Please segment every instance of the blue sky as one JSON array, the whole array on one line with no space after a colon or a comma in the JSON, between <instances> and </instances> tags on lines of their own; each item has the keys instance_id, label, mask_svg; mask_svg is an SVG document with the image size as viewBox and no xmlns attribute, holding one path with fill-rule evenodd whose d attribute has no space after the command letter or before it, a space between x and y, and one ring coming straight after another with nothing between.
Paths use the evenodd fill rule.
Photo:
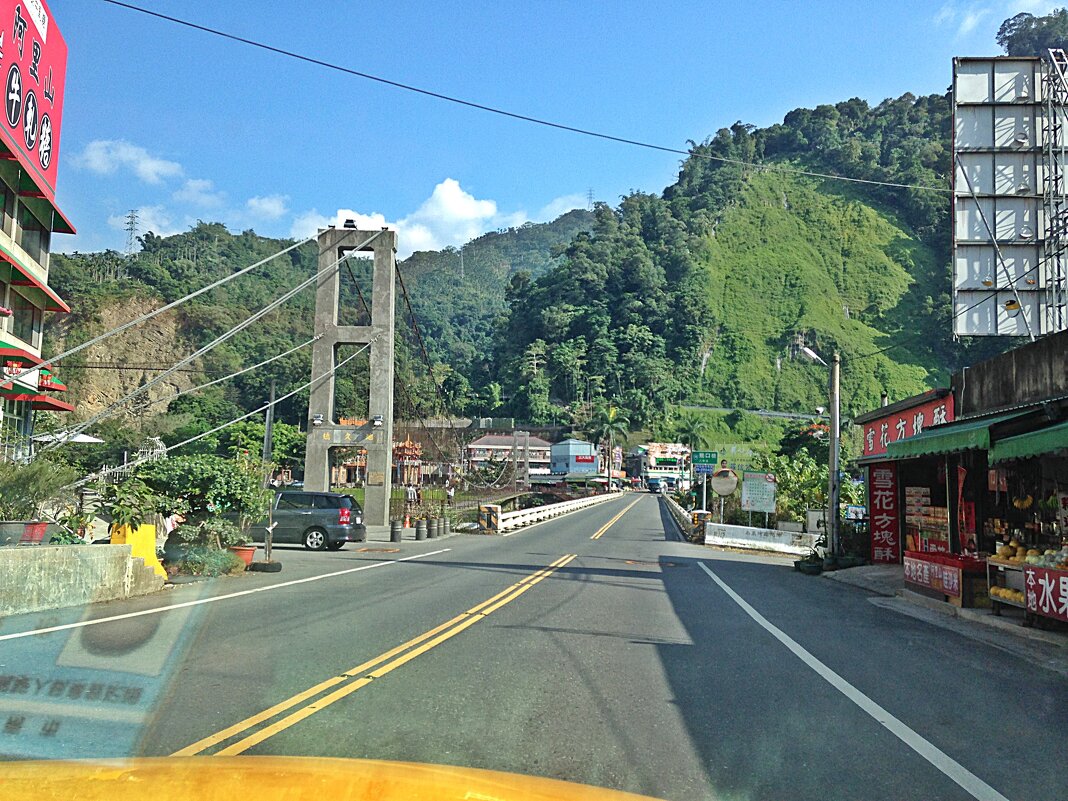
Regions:
<instances>
[{"instance_id":1,"label":"blue sky","mask_svg":"<svg viewBox=\"0 0 1068 801\"><path fill-rule=\"evenodd\" d=\"M139 208L142 229L164 234L185 230L199 218L272 236L302 236L342 214L370 226L398 225L402 257L414 249L458 245L490 229L551 218L586 201L587 190L612 205L631 190L658 192L673 181L681 158L560 132L456 106L236 44L94 0L51 0L51 10L70 47L56 199L80 234L55 237L54 249L87 251L125 247L124 215ZM771 0L704 2L357 2L245 0L133 0L150 9L388 78L529 115L673 147L703 139L737 120L764 126L780 120L790 109L860 97L874 104L887 97L945 91L954 55L994 54L998 24L1019 11L1045 13L1056 4L1040 2L786 2Z\"/></svg>"}]
</instances>

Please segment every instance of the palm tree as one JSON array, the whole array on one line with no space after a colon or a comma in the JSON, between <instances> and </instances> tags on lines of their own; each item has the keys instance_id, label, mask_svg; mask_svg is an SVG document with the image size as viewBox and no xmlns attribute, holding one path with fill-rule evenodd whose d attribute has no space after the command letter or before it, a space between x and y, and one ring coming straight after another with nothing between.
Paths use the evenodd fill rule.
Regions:
<instances>
[{"instance_id":1,"label":"palm tree","mask_svg":"<svg viewBox=\"0 0 1068 801\"><path fill-rule=\"evenodd\" d=\"M708 444L708 420L698 415L689 414L679 419L675 427L675 436L678 441L693 450L699 449Z\"/></svg>"},{"instance_id":2,"label":"palm tree","mask_svg":"<svg viewBox=\"0 0 1068 801\"><path fill-rule=\"evenodd\" d=\"M609 487L611 487L612 455L614 450L613 443L616 437L625 440L629 433L630 421L623 411L616 406L604 405L597 408L590 421L587 432L598 445L608 442L607 461L608 467Z\"/></svg>"},{"instance_id":3,"label":"palm tree","mask_svg":"<svg viewBox=\"0 0 1068 801\"><path fill-rule=\"evenodd\" d=\"M675 426L675 437L681 443L689 447L691 452L690 476L692 485L694 479L693 470L692 454L694 450L700 449L707 444L709 424L706 418L693 413L680 417ZM702 476L704 480L708 476Z\"/></svg>"}]
</instances>

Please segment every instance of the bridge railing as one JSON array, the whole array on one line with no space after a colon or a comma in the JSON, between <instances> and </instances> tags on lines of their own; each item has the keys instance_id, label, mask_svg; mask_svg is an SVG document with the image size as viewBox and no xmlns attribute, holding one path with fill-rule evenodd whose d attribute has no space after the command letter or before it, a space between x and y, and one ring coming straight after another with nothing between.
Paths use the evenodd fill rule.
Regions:
<instances>
[{"instance_id":1,"label":"bridge railing","mask_svg":"<svg viewBox=\"0 0 1068 801\"><path fill-rule=\"evenodd\" d=\"M487 504L480 506L479 515L479 529L485 533L496 533L529 525L566 514L623 496L622 492L610 492L603 494L510 512L501 512L499 505Z\"/></svg>"}]
</instances>

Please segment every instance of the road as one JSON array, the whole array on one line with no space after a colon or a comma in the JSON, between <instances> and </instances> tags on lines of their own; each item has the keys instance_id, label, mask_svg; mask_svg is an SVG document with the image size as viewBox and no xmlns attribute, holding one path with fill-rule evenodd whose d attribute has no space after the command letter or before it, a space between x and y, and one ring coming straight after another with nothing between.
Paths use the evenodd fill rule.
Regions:
<instances>
[{"instance_id":1,"label":"road","mask_svg":"<svg viewBox=\"0 0 1068 801\"><path fill-rule=\"evenodd\" d=\"M1006 651L871 602L861 590L793 572L784 560L724 553L681 542L658 498L626 493L621 498L503 537L463 535L441 540L321 554L279 549L284 572L184 585L144 599L0 621L0 750L11 756L77 757L190 754L275 754L375 758L462 765L560 778L671 799L1061 799L1068 784L1068 680Z\"/></svg>"}]
</instances>

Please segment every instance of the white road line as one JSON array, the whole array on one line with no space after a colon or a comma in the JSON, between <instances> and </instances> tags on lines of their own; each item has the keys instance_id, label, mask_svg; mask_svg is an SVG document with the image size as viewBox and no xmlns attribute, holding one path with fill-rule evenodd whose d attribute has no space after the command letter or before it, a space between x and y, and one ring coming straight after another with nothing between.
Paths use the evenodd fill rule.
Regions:
<instances>
[{"instance_id":1,"label":"white road line","mask_svg":"<svg viewBox=\"0 0 1068 801\"><path fill-rule=\"evenodd\" d=\"M913 750L979 801L1009 801L1006 797L984 782L930 742L869 698L815 657L789 636L771 623L727 585L704 562L699 562L700 567L718 586L754 620L770 633L820 676Z\"/></svg>"},{"instance_id":2,"label":"white road line","mask_svg":"<svg viewBox=\"0 0 1068 801\"><path fill-rule=\"evenodd\" d=\"M393 560L385 561L320 575L312 576L236 592L134 612L19 632L0 635L0 641L11 640L127 619L206 604L229 599L321 580L444 553L451 550L451 547L434 551Z\"/></svg>"}]
</instances>

